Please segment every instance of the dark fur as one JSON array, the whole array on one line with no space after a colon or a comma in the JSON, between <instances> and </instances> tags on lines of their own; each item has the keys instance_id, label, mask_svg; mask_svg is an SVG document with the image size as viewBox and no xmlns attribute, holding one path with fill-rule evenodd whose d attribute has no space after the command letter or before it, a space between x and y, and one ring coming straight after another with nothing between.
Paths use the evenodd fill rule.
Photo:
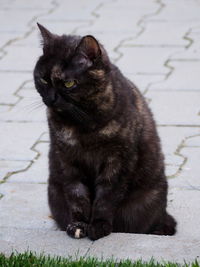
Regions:
<instances>
[{"instance_id":1,"label":"dark fur","mask_svg":"<svg viewBox=\"0 0 200 267\"><path fill-rule=\"evenodd\" d=\"M44 44L43 48L44 54L39 58L34 71L35 85L47 107L50 138L49 167L50 171L48 191L49 203L53 217L61 230L67 230L68 234L74 237L83 237L87 235L90 239L95 240L113 232L145 233L150 234L171 235L175 233L176 221L166 212L167 198L167 182L165 177L163 156L160 146L160 142L152 115L143 97L133 83L123 76L117 67L111 64L103 47L91 36L82 37L76 36L58 36L52 34L39 24ZM64 87L64 82L68 79L76 79L79 83L71 91ZM40 77L48 81L48 85L41 84Z\"/></svg>"}]
</instances>

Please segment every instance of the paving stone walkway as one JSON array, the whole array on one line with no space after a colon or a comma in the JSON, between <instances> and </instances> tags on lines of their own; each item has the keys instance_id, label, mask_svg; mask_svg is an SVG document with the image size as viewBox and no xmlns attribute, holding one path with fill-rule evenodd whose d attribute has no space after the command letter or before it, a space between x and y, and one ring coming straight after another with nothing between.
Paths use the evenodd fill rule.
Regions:
<instances>
[{"instance_id":1,"label":"paving stone walkway","mask_svg":"<svg viewBox=\"0 0 200 267\"><path fill-rule=\"evenodd\" d=\"M54 255L87 255L107 258L113 256L118 259L125 258L149 260L152 256L159 260L172 260L180 262L192 260L196 257L200 257L200 95L200 0L93 0L45 0L41 1L11 0L0 0L0 162L0 251L9 254L12 250L23 251L27 249ZM49 140L44 107L34 88L32 77L33 66L41 52L39 37L36 22L40 22L53 32L80 35L93 34L104 44L112 59L130 79L134 81L146 97L154 113L161 138L166 161L166 171L169 182L168 210L178 219L178 233L172 237L126 234L114 234L94 242L87 239L79 240L74 240L66 236L64 232L58 231L49 213L46 194L48 173L47 162L47 156Z\"/></svg>"}]
</instances>

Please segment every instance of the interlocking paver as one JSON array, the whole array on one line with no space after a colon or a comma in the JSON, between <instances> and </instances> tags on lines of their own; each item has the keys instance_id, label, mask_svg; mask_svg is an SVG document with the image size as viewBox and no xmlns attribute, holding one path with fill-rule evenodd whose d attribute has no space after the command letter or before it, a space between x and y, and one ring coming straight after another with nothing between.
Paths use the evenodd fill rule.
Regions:
<instances>
[{"instance_id":1,"label":"interlocking paver","mask_svg":"<svg viewBox=\"0 0 200 267\"><path fill-rule=\"evenodd\" d=\"M13 40L17 38L18 38L19 34L18 32L6 32L8 31L4 32L1 32L1 29L0 32L1 36L0 43L0 48L1 48L11 41L12 40Z\"/></svg>"},{"instance_id":2,"label":"interlocking paver","mask_svg":"<svg viewBox=\"0 0 200 267\"><path fill-rule=\"evenodd\" d=\"M181 149L180 154L184 157L185 161L185 162L181 168L181 172L175 179L171 179L170 184L171 185L181 187L185 187L191 190L200 190L200 186L199 173L199 165L200 151L199 147L185 147ZM200 194L199 191L198 194Z\"/></svg>"},{"instance_id":3,"label":"interlocking paver","mask_svg":"<svg viewBox=\"0 0 200 267\"><path fill-rule=\"evenodd\" d=\"M200 118L199 114L200 108L200 92L186 91L175 92L173 91L161 91L157 92L153 91L147 93L146 96L151 99L150 105L154 114L158 124L175 125L200 125Z\"/></svg>"},{"instance_id":4,"label":"interlocking paver","mask_svg":"<svg viewBox=\"0 0 200 267\"><path fill-rule=\"evenodd\" d=\"M166 126L159 126L158 129L161 140L162 146L164 152L165 158L166 168L166 172L168 176L173 177L178 173L179 169L180 166L184 164L185 159L179 151L185 143L185 141L187 145L192 139L188 138L191 136L198 135L200 131L200 127L195 128L191 127L186 127ZM177 178L173 178L174 181Z\"/></svg>"},{"instance_id":5,"label":"interlocking paver","mask_svg":"<svg viewBox=\"0 0 200 267\"><path fill-rule=\"evenodd\" d=\"M30 31L30 25L27 24L36 16L42 14L40 13L44 13L44 11L39 11L31 8L29 9L18 9L14 8L12 9L1 9L0 12L0 26L1 24L0 32L16 32L20 35L18 35L19 38L23 36L29 29ZM9 23L8 20L8 16L9 18Z\"/></svg>"},{"instance_id":6,"label":"interlocking paver","mask_svg":"<svg viewBox=\"0 0 200 267\"><path fill-rule=\"evenodd\" d=\"M176 21L182 22L186 22L190 23L191 21L197 23L195 24L199 24L200 20L199 13L199 1L192 0L188 2L187 0L176 1L174 2L166 0L162 0L162 2L165 6L162 11L162 12L157 15L156 17L150 19L152 20L161 21L159 20L178 22Z\"/></svg>"},{"instance_id":7,"label":"interlocking paver","mask_svg":"<svg viewBox=\"0 0 200 267\"><path fill-rule=\"evenodd\" d=\"M160 46L185 46L187 45L189 41L183 38L184 35L188 26L188 23L178 22L171 22L161 21L157 22L151 21L147 21L145 29L145 34L141 34L137 39L128 41L124 43L124 45L129 46ZM169 30L170 28L170 30L169 34L165 34L167 33L165 32Z\"/></svg>"},{"instance_id":8,"label":"interlocking paver","mask_svg":"<svg viewBox=\"0 0 200 267\"><path fill-rule=\"evenodd\" d=\"M121 69L121 70L125 72L151 74L166 74L170 71L164 65L164 64L172 53L175 53L175 51L178 51L178 48L168 47L155 47L151 48L147 47L148 48L140 47L122 47L120 50L123 55L118 61L118 65Z\"/></svg>"},{"instance_id":9,"label":"interlocking paver","mask_svg":"<svg viewBox=\"0 0 200 267\"><path fill-rule=\"evenodd\" d=\"M48 209L47 200L47 187L45 184L9 183L1 184L0 193L3 194L3 198L0 201L0 227L5 227L10 228L15 227L23 229L56 229L53 219L50 217L50 213Z\"/></svg>"},{"instance_id":10,"label":"interlocking paver","mask_svg":"<svg viewBox=\"0 0 200 267\"><path fill-rule=\"evenodd\" d=\"M33 150L31 149L34 144L39 138L43 132L47 131L47 127L45 123L33 123L29 122L25 123L10 122L10 123L1 122L0 127L0 138L1 142L0 146L1 150L1 158L5 160L33 160L37 153Z\"/></svg>"},{"instance_id":11,"label":"interlocking paver","mask_svg":"<svg viewBox=\"0 0 200 267\"><path fill-rule=\"evenodd\" d=\"M153 84L150 88L152 90L167 90L165 91L177 90L181 91L182 90L189 90L187 91L196 90L200 90L199 76L200 62L200 61L176 61L172 60L174 61L170 61L170 67L171 65L174 69L172 73L167 80Z\"/></svg>"},{"instance_id":12,"label":"interlocking paver","mask_svg":"<svg viewBox=\"0 0 200 267\"><path fill-rule=\"evenodd\" d=\"M88 256L95 256L101 258L108 259L114 256L114 258L123 259L127 257L132 260L136 260L141 259L148 261L151 259L151 255L155 255L153 257L162 262L171 261L179 262L183 264L185 259L191 262L199 253L200 240L197 238L190 240L184 237L176 238L176 240L172 237L165 237L165 240L163 242L163 237L158 236L144 235L134 235L133 239L131 235L123 234L121 233L101 239L95 242L89 251ZM182 250L179 248L183 248Z\"/></svg>"},{"instance_id":13,"label":"interlocking paver","mask_svg":"<svg viewBox=\"0 0 200 267\"><path fill-rule=\"evenodd\" d=\"M165 74L155 75L149 74L151 75L145 74L140 74L128 73L124 72L125 76L129 78L132 81L134 81L134 84L138 87L141 92L145 92L151 85L151 84L155 85L154 84L164 80L165 78Z\"/></svg>"},{"instance_id":14,"label":"interlocking paver","mask_svg":"<svg viewBox=\"0 0 200 267\"><path fill-rule=\"evenodd\" d=\"M30 162L25 160L2 160L1 158L0 163L0 182L2 182L6 177L12 173L12 171L17 172L21 170L24 170L28 166Z\"/></svg>"},{"instance_id":15,"label":"interlocking paver","mask_svg":"<svg viewBox=\"0 0 200 267\"><path fill-rule=\"evenodd\" d=\"M176 217L178 222L177 233L177 237L184 237L182 236L189 238L189 240L195 239L200 240L200 236L199 227L200 221L198 205L199 199L199 190L194 190L187 188L183 188L173 187L175 188L170 188L169 193L168 199L169 201L169 211Z\"/></svg>"},{"instance_id":16,"label":"interlocking paver","mask_svg":"<svg viewBox=\"0 0 200 267\"><path fill-rule=\"evenodd\" d=\"M143 26L139 25L144 21L142 20L148 16L153 16L159 11L160 7L158 3L150 1L142 6L138 5L137 1L126 1L126 5L125 7L121 1L117 1L112 3L104 3L98 11L97 15L97 19L87 28L81 29L83 28L78 29L77 33L83 34L86 30L91 34L93 34L102 41L103 45L105 42L105 48L108 49L109 54L114 61L118 60L121 56L121 49L118 49L121 44L125 41L131 39L135 39L143 30ZM118 10L120 10L120 17L123 17L123 23L118 24L119 17Z\"/></svg>"},{"instance_id":17,"label":"interlocking paver","mask_svg":"<svg viewBox=\"0 0 200 267\"><path fill-rule=\"evenodd\" d=\"M16 72L32 72L35 65L37 59L41 54L41 48L37 47L24 47L8 46L10 47L6 49L8 54L0 61L0 71L4 71L11 72L9 71Z\"/></svg>"},{"instance_id":18,"label":"interlocking paver","mask_svg":"<svg viewBox=\"0 0 200 267\"><path fill-rule=\"evenodd\" d=\"M0 112L8 112L10 110L10 106L8 105L2 104L4 105L0 105Z\"/></svg>"},{"instance_id":19,"label":"interlocking paver","mask_svg":"<svg viewBox=\"0 0 200 267\"><path fill-rule=\"evenodd\" d=\"M173 60L178 60L195 61L200 61L200 33L196 33L192 32L187 35L191 43L191 46L187 50L177 53L174 57L173 55Z\"/></svg>"},{"instance_id":20,"label":"interlocking paver","mask_svg":"<svg viewBox=\"0 0 200 267\"><path fill-rule=\"evenodd\" d=\"M32 74L26 73L20 73L10 72L4 73L0 72L1 89L0 92L0 104L14 104L20 99L15 94L24 83L24 82L29 80L32 79Z\"/></svg>"},{"instance_id":21,"label":"interlocking paver","mask_svg":"<svg viewBox=\"0 0 200 267\"><path fill-rule=\"evenodd\" d=\"M50 0L46 0L42 2L39 0L34 0L34 2L30 4L25 0L21 0L19 1L15 0L10 4L9 2L8 4L3 6L4 9L9 9L18 10L18 9L26 11L27 10L33 10L38 9L39 11L44 10L49 10L52 6L52 1Z\"/></svg>"},{"instance_id":22,"label":"interlocking paver","mask_svg":"<svg viewBox=\"0 0 200 267\"><path fill-rule=\"evenodd\" d=\"M23 88L17 92L18 100L18 101L17 105L14 105L10 110L10 112L5 111L0 114L0 121L20 121L27 122L25 121L31 122L29 121L36 122L46 122L46 109L41 99L35 89L30 90L24 89Z\"/></svg>"},{"instance_id":23,"label":"interlocking paver","mask_svg":"<svg viewBox=\"0 0 200 267\"><path fill-rule=\"evenodd\" d=\"M53 33L60 34L72 34L77 28L82 27L87 27L90 22L86 21L63 21L61 20L54 22L50 20L46 20L42 17L37 20L40 24L41 24L45 26L47 28ZM14 46L23 46L25 50L26 49L31 47L34 48L40 48L40 53L41 51L41 47L40 43L41 37L35 25L35 30L26 38L24 38L14 43Z\"/></svg>"},{"instance_id":24,"label":"interlocking paver","mask_svg":"<svg viewBox=\"0 0 200 267\"><path fill-rule=\"evenodd\" d=\"M200 134L196 134L198 135L194 135L187 139L186 146L189 147L200 147Z\"/></svg>"},{"instance_id":25,"label":"interlocking paver","mask_svg":"<svg viewBox=\"0 0 200 267\"><path fill-rule=\"evenodd\" d=\"M94 15L92 13L98 6L98 5L102 3L103 1L96 0L92 1L88 0L81 2L78 0L74 0L73 2L67 3L63 1L59 1L59 5L54 12L53 12L49 15L48 16L48 20L51 20L52 22L57 21L66 21L70 20L77 21L86 20L90 20L94 19ZM44 18L46 17L44 16L43 16Z\"/></svg>"},{"instance_id":26,"label":"interlocking paver","mask_svg":"<svg viewBox=\"0 0 200 267\"><path fill-rule=\"evenodd\" d=\"M48 161L47 156L49 148L49 143L47 142L39 142L35 147L39 154L39 156L27 171L14 174L8 179L8 182L15 183L44 183L42 184L47 183L48 173ZM0 163L1 165L1 161Z\"/></svg>"}]
</instances>

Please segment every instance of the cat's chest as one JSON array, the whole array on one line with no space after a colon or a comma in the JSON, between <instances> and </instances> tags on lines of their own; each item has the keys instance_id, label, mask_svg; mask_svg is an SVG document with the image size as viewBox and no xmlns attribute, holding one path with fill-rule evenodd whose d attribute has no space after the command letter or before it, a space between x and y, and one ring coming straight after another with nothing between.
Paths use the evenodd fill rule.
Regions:
<instances>
[{"instance_id":1,"label":"cat's chest","mask_svg":"<svg viewBox=\"0 0 200 267\"><path fill-rule=\"evenodd\" d=\"M70 161L72 165L77 166L85 173L89 174L91 172L93 177L98 170L101 160L101 152L102 148L100 148L97 141L95 142L91 136L86 136L82 137L76 133L76 131L72 128L64 128L58 133L57 131L57 138L59 141L59 148L58 148L62 155L63 163L67 162L67 165Z\"/></svg>"},{"instance_id":2,"label":"cat's chest","mask_svg":"<svg viewBox=\"0 0 200 267\"><path fill-rule=\"evenodd\" d=\"M63 128L58 131L57 130L56 136L59 142L63 145L69 147L67 146L72 147L78 146L77 145L81 142L79 142L77 137L73 128L69 128L65 127L66 128Z\"/></svg>"},{"instance_id":3,"label":"cat's chest","mask_svg":"<svg viewBox=\"0 0 200 267\"><path fill-rule=\"evenodd\" d=\"M60 131L56 131L56 137L60 144L61 144L62 148L65 147L68 149L66 150L77 151L77 154L80 150L81 152L81 154L88 154L92 153L93 154L95 150L96 152L100 149L99 145L101 140L97 135L87 134L81 134L77 132L75 128L71 127L64 127L60 129L58 130ZM87 158L87 155L84 156Z\"/></svg>"}]
</instances>

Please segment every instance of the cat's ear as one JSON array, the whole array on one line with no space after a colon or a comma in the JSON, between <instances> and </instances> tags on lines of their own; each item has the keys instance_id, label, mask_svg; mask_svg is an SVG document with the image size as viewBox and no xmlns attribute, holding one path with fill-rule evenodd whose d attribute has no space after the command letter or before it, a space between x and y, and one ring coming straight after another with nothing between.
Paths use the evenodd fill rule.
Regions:
<instances>
[{"instance_id":1,"label":"cat's ear","mask_svg":"<svg viewBox=\"0 0 200 267\"><path fill-rule=\"evenodd\" d=\"M81 39L80 43L77 48L77 51L84 54L92 61L96 59L101 56L101 50L100 46L98 42L93 36L89 35L88 35L86 36L85 36Z\"/></svg>"},{"instance_id":2,"label":"cat's ear","mask_svg":"<svg viewBox=\"0 0 200 267\"><path fill-rule=\"evenodd\" d=\"M41 24L37 23L39 29L42 37L42 42L44 47L47 46L54 40L55 36L54 34L53 34L43 26Z\"/></svg>"}]
</instances>

